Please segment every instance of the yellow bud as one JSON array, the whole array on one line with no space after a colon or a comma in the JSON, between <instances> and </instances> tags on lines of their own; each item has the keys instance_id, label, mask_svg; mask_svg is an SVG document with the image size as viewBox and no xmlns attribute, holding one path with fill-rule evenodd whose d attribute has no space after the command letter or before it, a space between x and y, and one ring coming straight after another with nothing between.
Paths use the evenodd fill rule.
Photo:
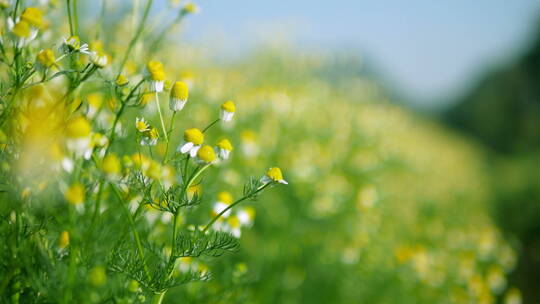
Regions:
<instances>
[{"instance_id":1,"label":"yellow bud","mask_svg":"<svg viewBox=\"0 0 540 304\"><path fill-rule=\"evenodd\" d=\"M226 204L230 204L233 202L233 198L231 194L230 193L226 191L221 191L223 192L218 193L218 197L217 195L218 201L222 202Z\"/></svg>"},{"instance_id":2,"label":"yellow bud","mask_svg":"<svg viewBox=\"0 0 540 304\"><path fill-rule=\"evenodd\" d=\"M37 56L37 61L42 65L47 68L52 66L55 62L56 58L55 60L54 52L50 49L44 49L39 52Z\"/></svg>"},{"instance_id":3,"label":"yellow bud","mask_svg":"<svg viewBox=\"0 0 540 304\"><path fill-rule=\"evenodd\" d=\"M42 18L43 14L43 13L39 8L33 7L28 7L23 11L21 15L21 19L25 21L29 24L34 27L39 28L42 26L43 22Z\"/></svg>"},{"instance_id":4,"label":"yellow bud","mask_svg":"<svg viewBox=\"0 0 540 304\"><path fill-rule=\"evenodd\" d=\"M78 117L69 121L66 127L66 135L71 138L79 138L89 136L91 131L91 127L89 122L88 121L88 120L83 117Z\"/></svg>"},{"instance_id":5,"label":"yellow bud","mask_svg":"<svg viewBox=\"0 0 540 304\"><path fill-rule=\"evenodd\" d=\"M26 38L30 36L30 25L25 21L20 21L15 25L13 29L13 33L17 36L21 38Z\"/></svg>"},{"instance_id":6,"label":"yellow bud","mask_svg":"<svg viewBox=\"0 0 540 304\"><path fill-rule=\"evenodd\" d=\"M147 65L147 69L152 79L152 80L159 81L164 81L166 77L164 72L163 65L161 62L157 61L149 61Z\"/></svg>"},{"instance_id":7,"label":"yellow bud","mask_svg":"<svg viewBox=\"0 0 540 304\"><path fill-rule=\"evenodd\" d=\"M283 176L281 171L280 168L276 167L269 168L266 174L268 177L274 181L278 181L283 180Z\"/></svg>"},{"instance_id":8,"label":"yellow bud","mask_svg":"<svg viewBox=\"0 0 540 304\"><path fill-rule=\"evenodd\" d=\"M117 83L115 84L119 86L123 86L125 85L129 82L127 78L122 74L120 74L116 79L115 83Z\"/></svg>"},{"instance_id":9,"label":"yellow bud","mask_svg":"<svg viewBox=\"0 0 540 304\"><path fill-rule=\"evenodd\" d=\"M187 100L188 98L188 87L185 82L179 81L178 81L174 83L174 84L171 91L171 98L173 98L183 100Z\"/></svg>"},{"instance_id":10,"label":"yellow bud","mask_svg":"<svg viewBox=\"0 0 540 304\"><path fill-rule=\"evenodd\" d=\"M66 200L71 204L76 205L84 202L85 196L85 192L84 187L80 184L76 183L69 187L66 191L64 195Z\"/></svg>"},{"instance_id":11,"label":"yellow bud","mask_svg":"<svg viewBox=\"0 0 540 304\"><path fill-rule=\"evenodd\" d=\"M59 237L58 242L58 247L62 249L66 248L69 244L70 240L70 236L68 231L62 231Z\"/></svg>"},{"instance_id":12,"label":"yellow bud","mask_svg":"<svg viewBox=\"0 0 540 304\"><path fill-rule=\"evenodd\" d=\"M114 175L119 173L121 168L119 159L116 155L111 153L104 158L102 164L102 169L106 174L110 174Z\"/></svg>"},{"instance_id":13,"label":"yellow bud","mask_svg":"<svg viewBox=\"0 0 540 304\"><path fill-rule=\"evenodd\" d=\"M221 106L221 108L225 111L232 113L236 112L235 111L235 106L234 102L229 100L229 101L224 102Z\"/></svg>"},{"instance_id":14,"label":"yellow bud","mask_svg":"<svg viewBox=\"0 0 540 304\"><path fill-rule=\"evenodd\" d=\"M206 145L202 147L197 151L197 157L201 160L207 163L210 163L214 161L216 157L215 151L214 150L211 146L207 145Z\"/></svg>"},{"instance_id":15,"label":"yellow bud","mask_svg":"<svg viewBox=\"0 0 540 304\"><path fill-rule=\"evenodd\" d=\"M239 228L240 226L240 222L237 216L232 216L227 219L227 223L233 228Z\"/></svg>"},{"instance_id":16,"label":"yellow bud","mask_svg":"<svg viewBox=\"0 0 540 304\"><path fill-rule=\"evenodd\" d=\"M192 129L187 129L184 133L184 139L186 142L190 142L196 145L199 145L203 143L204 141L204 135L199 129L195 128L190 128Z\"/></svg>"},{"instance_id":17,"label":"yellow bud","mask_svg":"<svg viewBox=\"0 0 540 304\"><path fill-rule=\"evenodd\" d=\"M226 139L221 139L217 144L217 146L221 149L227 150L228 151L232 151L233 149L233 147L230 141Z\"/></svg>"}]
</instances>

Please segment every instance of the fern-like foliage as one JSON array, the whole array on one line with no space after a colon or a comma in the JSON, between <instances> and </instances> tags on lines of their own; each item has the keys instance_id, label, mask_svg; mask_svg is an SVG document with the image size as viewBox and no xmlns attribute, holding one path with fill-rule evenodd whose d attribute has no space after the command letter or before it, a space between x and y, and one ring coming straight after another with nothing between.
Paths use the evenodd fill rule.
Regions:
<instances>
[{"instance_id":1,"label":"fern-like foliage","mask_svg":"<svg viewBox=\"0 0 540 304\"><path fill-rule=\"evenodd\" d=\"M237 239L229 233L217 231L212 231L204 233L197 229L194 231L190 231L179 233L176 243L176 258L185 257L198 257L203 255L206 256L217 257L222 255L227 252L232 252L237 250L239 246L238 238Z\"/></svg>"}]
</instances>

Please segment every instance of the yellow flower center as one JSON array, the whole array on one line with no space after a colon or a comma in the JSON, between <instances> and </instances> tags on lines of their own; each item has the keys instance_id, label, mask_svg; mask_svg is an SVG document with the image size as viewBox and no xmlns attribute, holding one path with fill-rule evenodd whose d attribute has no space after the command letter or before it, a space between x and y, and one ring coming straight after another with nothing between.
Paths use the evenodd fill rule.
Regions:
<instances>
[{"instance_id":1,"label":"yellow flower center","mask_svg":"<svg viewBox=\"0 0 540 304\"><path fill-rule=\"evenodd\" d=\"M30 36L30 28L29 24L25 21L20 21L15 25L13 29L13 33L17 36L21 38L25 38Z\"/></svg>"},{"instance_id":2,"label":"yellow flower center","mask_svg":"<svg viewBox=\"0 0 540 304\"><path fill-rule=\"evenodd\" d=\"M146 122L141 120L137 121L136 122L136 128L139 132L143 132L147 130L148 128L148 126Z\"/></svg>"},{"instance_id":3,"label":"yellow flower center","mask_svg":"<svg viewBox=\"0 0 540 304\"><path fill-rule=\"evenodd\" d=\"M227 223L233 228L239 228L240 226L240 222L237 216L232 216L228 218Z\"/></svg>"},{"instance_id":4,"label":"yellow flower center","mask_svg":"<svg viewBox=\"0 0 540 304\"><path fill-rule=\"evenodd\" d=\"M164 81L166 77L166 76L164 72L163 65L161 62L157 61L149 61L147 65L147 69L153 81Z\"/></svg>"},{"instance_id":5,"label":"yellow flower center","mask_svg":"<svg viewBox=\"0 0 540 304\"><path fill-rule=\"evenodd\" d=\"M62 249L63 249L69 245L70 238L69 233L68 231L62 231L58 240L58 246Z\"/></svg>"},{"instance_id":6,"label":"yellow flower center","mask_svg":"<svg viewBox=\"0 0 540 304\"><path fill-rule=\"evenodd\" d=\"M228 205L229 205L233 202L233 198L231 194L229 192L225 191L221 192L217 195L217 197L219 202L222 202Z\"/></svg>"},{"instance_id":7,"label":"yellow flower center","mask_svg":"<svg viewBox=\"0 0 540 304\"><path fill-rule=\"evenodd\" d=\"M40 9L33 7L28 7L23 11L21 15L21 19L27 22L34 27L39 28L40 28L43 22L42 18L43 14L43 13Z\"/></svg>"},{"instance_id":8,"label":"yellow flower center","mask_svg":"<svg viewBox=\"0 0 540 304\"><path fill-rule=\"evenodd\" d=\"M195 128L190 128L192 129L187 129L184 133L184 139L186 142L190 142L196 145L199 145L203 143L204 141L204 135L199 129Z\"/></svg>"},{"instance_id":9,"label":"yellow flower center","mask_svg":"<svg viewBox=\"0 0 540 304\"><path fill-rule=\"evenodd\" d=\"M80 47L80 40L78 36L71 36L66 40L66 44L72 48L73 49L78 50Z\"/></svg>"},{"instance_id":10,"label":"yellow flower center","mask_svg":"<svg viewBox=\"0 0 540 304\"><path fill-rule=\"evenodd\" d=\"M71 120L68 124L66 128L66 135L71 138L79 138L89 136L91 129L90 122L89 124L88 120L83 117L79 117Z\"/></svg>"},{"instance_id":11,"label":"yellow flower center","mask_svg":"<svg viewBox=\"0 0 540 304\"><path fill-rule=\"evenodd\" d=\"M171 98L174 98L182 100L187 100L188 98L188 87L185 82L179 81L178 81L174 83L174 84L171 91Z\"/></svg>"},{"instance_id":12,"label":"yellow flower center","mask_svg":"<svg viewBox=\"0 0 540 304\"><path fill-rule=\"evenodd\" d=\"M66 200L71 204L76 205L84 202L85 196L84 189L82 185L80 184L74 184L67 189L64 195Z\"/></svg>"},{"instance_id":13,"label":"yellow flower center","mask_svg":"<svg viewBox=\"0 0 540 304\"><path fill-rule=\"evenodd\" d=\"M278 181L283 180L283 176L281 171L280 168L276 167L269 168L266 174L268 177L274 181Z\"/></svg>"},{"instance_id":14,"label":"yellow flower center","mask_svg":"<svg viewBox=\"0 0 540 304\"><path fill-rule=\"evenodd\" d=\"M101 94L97 93L92 93L87 96L87 100L89 104L90 105L96 109L98 109L101 107L103 100Z\"/></svg>"},{"instance_id":15,"label":"yellow flower center","mask_svg":"<svg viewBox=\"0 0 540 304\"><path fill-rule=\"evenodd\" d=\"M144 132L143 135L144 136L151 139L155 139L159 138L159 134L157 129L153 127L149 130Z\"/></svg>"},{"instance_id":16,"label":"yellow flower center","mask_svg":"<svg viewBox=\"0 0 540 304\"><path fill-rule=\"evenodd\" d=\"M50 49L45 49L41 51L40 51L37 56L37 59L39 63L46 67L50 67L51 66L55 63L55 59L54 52Z\"/></svg>"},{"instance_id":17,"label":"yellow flower center","mask_svg":"<svg viewBox=\"0 0 540 304\"><path fill-rule=\"evenodd\" d=\"M118 174L120 171L120 162L116 155L112 154L108 154L103 160L102 165L102 170L107 174Z\"/></svg>"},{"instance_id":18,"label":"yellow flower center","mask_svg":"<svg viewBox=\"0 0 540 304\"><path fill-rule=\"evenodd\" d=\"M221 108L225 111L232 113L236 112L235 111L235 106L234 102L229 100L229 101L224 102L221 106Z\"/></svg>"},{"instance_id":19,"label":"yellow flower center","mask_svg":"<svg viewBox=\"0 0 540 304\"><path fill-rule=\"evenodd\" d=\"M127 84L128 83L128 79L122 74L120 74L116 79L115 83L119 86L122 86Z\"/></svg>"},{"instance_id":20,"label":"yellow flower center","mask_svg":"<svg viewBox=\"0 0 540 304\"><path fill-rule=\"evenodd\" d=\"M233 149L233 147L230 141L226 139L221 139L217 144L217 146L221 149L227 150L228 151L232 151Z\"/></svg>"},{"instance_id":21,"label":"yellow flower center","mask_svg":"<svg viewBox=\"0 0 540 304\"><path fill-rule=\"evenodd\" d=\"M198 150L197 155L199 159L205 162L209 163L215 160L216 156L214 150L211 146L207 145L205 145Z\"/></svg>"}]
</instances>

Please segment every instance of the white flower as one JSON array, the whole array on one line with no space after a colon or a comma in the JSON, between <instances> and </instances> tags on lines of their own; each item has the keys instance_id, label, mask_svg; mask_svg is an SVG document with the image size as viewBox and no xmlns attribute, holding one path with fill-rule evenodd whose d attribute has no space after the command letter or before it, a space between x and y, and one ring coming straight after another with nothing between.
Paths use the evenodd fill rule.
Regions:
<instances>
[{"instance_id":1,"label":"white flower","mask_svg":"<svg viewBox=\"0 0 540 304\"><path fill-rule=\"evenodd\" d=\"M199 129L195 128L190 128L192 129L187 129L184 133L184 137L185 143L178 148L179 152L184 154L189 153L191 157L195 157L202 144L204 141L204 135Z\"/></svg>"},{"instance_id":2,"label":"white flower","mask_svg":"<svg viewBox=\"0 0 540 304\"><path fill-rule=\"evenodd\" d=\"M221 106L221 117L220 117L223 122L227 122L231 121L234 115L236 109L235 106L234 102L233 102L229 100L229 101L224 102Z\"/></svg>"}]
</instances>

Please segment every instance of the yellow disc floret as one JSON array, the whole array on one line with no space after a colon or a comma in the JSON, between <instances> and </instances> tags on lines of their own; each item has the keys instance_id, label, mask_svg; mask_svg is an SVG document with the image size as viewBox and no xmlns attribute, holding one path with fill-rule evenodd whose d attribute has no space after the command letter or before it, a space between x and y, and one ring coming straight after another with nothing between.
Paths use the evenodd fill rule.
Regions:
<instances>
[{"instance_id":1,"label":"yellow disc floret","mask_svg":"<svg viewBox=\"0 0 540 304\"><path fill-rule=\"evenodd\" d=\"M171 90L171 98L173 98L183 100L187 100L188 98L188 88L187 84L182 81L178 81L176 82L175 82Z\"/></svg>"},{"instance_id":2,"label":"yellow disc floret","mask_svg":"<svg viewBox=\"0 0 540 304\"><path fill-rule=\"evenodd\" d=\"M228 151L232 151L233 149L233 147L230 141L226 139L221 139L217 144L217 146L221 149L227 150Z\"/></svg>"},{"instance_id":3,"label":"yellow disc floret","mask_svg":"<svg viewBox=\"0 0 540 304\"><path fill-rule=\"evenodd\" d=\"M186 142L190 142L194 144L195 145L201 145L204 141L204 135L199 129L195 128L190 128L192 129L187 129L184 133L184 139Z\"/></svg>"},{"instance_id":4,"label":"yellow disc floret","mask_svg":"<svg viewBox=\"0 0 540 304\"><path fill-rule=\"evenodd\" d=\"M30 25L25 21L20 21L14 26L13 30L13 34L21 38L26 38L30 36Z\"/></svg>"},{"instance_id":5,"label":"yellow disc floret","mask_svg":"<svg viewBox=\"0 0 540 304\"><path fill-rule=\"evenodd\" d=\"M84 187L80 184L76 183L69 187L66 191L64 195L68 203L75 205L79 204L84 202L85 196L85 192Z\"/></svg>"},{"instance_id":6,"label":"yellow disc floret","mask_svg":"<svg viewBox=\"0 0 540 304\"><path fill-rule=\"evenodd\" d=\"M75 118L68 122L66 129L66 135L71 138L78 138L90 136L91 128L89 121L83 117L77 117L79 118Z\"/></svg>"},{"instance_id":7,"label":"yellow disc floret","mask_svg":"<svg viewBox=\"0 0 540 304\"><path fill-rule=\"evenodd\" d=\"M276 167L271 167L273 168L269 168L266 174L268 177L274 181L279 181L283 180L283 176L280 168Z\"/></svg>"},{"instance_id":8,"label":"yellow disc floret","mask_svg":"<svg viewBox=\"0 0 540 304\"><path fill-rule=\"evenodd\" d=\"M233 198L231 194L230 193L226 191L221 191L217 196L218 201L229 205L233 202Z\"/></svg>"},{"instance_id":9,"label":"yellow disc floret","mask_svg":"<svg viewBox=\"0 0 540 304\"><path fill-rule=\"evenodd\" d=\"M113 154L109 154L103 159L102 166L101 166L103 171L107 174L113 174L111 175L117 174L119 173L121 168L120 166L120 162L117 156Z\"/></svg>"},{"instance_id":10,"label":"yellow disc floret","mask_svg":"<svg viewBox=\"0 0 540 304\"><path fill-rule=\"evenodd\" d=\"M212 162L216 159L216 155L213 148L211 147L212 146L206 145L202 147L197 151L197 157L201 160L207 163L211 163Z\"/></svg>"},{"instance_id":11,"label":"yellow disc floret","mask_svg":"<svg viewBox=\"0 0 540 304\"><path fill-rule=\"evenodd\" d=\"M42 17L43 17L43 13L39 8L33 7L28 7L23 11L21 15L21 19L27 22L32 26L36 28L40 28L42 26L43 22Z\"/></svg>"},{"instance_id":12,"label":"yellow disc floret","mask_svg":"<svg viewBox=\"0 0 540 304\"><path fill-rule=\"evenodd\" d=\"M234 102L229 100L229 101L224 102L221 106L221 108L225 111L232 113L236 112L235 111L235 106Z\"/></svg>"},{"instance_id":13,"label":"yellow disc floret","mask_svg":"<svg viewBox=\"0 0 540 304\"><path fill-rule=\"evenodd\" d=\"M67 231L62 231L59 237L58 242L58 247L62 249L66 248L69 244L70 240L69 232Z\"/></svg>"},{"instance_id":14,"label":"yellow disc floret","mask_svg":"<svg viewBox=\"0 0 540 304\"><path fill-rule=\"evenodd\" d=\"M39 52L37 56L37 61L42 65L47 68L52 66L55 62L56 58L55 60L54 52L50 49L44 49Z\"/></svg>"},{"instance_id":15,"label":"yellow disc floret","mask_svg":"<svg viewBox=\"0 0 540 304\"><path fill-rule=\"evenodd\" d=\"M147 65L147 69L153 81L164 81L166 77L164 71L163 65L160 61L149 61Z\"/></svg>"},{"instance_id":16,"label":"yellow disc floret","mask_svg":"<svg viewBox=\"0 0 540 304\"><path fill-rule=\"evenodd\" d=\"M119 86L123 86L125 85L129 82L127 78L122 74L120 74L116 79L115 83L117 83L115 84Z\"/></svg>"}]
</instances>

